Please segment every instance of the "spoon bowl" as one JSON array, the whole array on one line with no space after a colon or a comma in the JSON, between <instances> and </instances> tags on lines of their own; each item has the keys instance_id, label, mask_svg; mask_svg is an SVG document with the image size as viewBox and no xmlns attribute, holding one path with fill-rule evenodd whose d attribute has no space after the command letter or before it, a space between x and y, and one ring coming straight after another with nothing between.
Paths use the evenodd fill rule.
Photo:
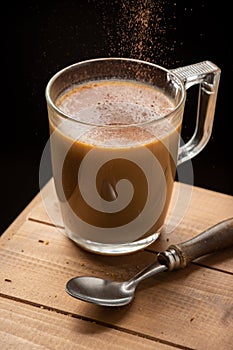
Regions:
<instances>
[{"instance_id":1,"label":"spoon bowl","mask_svg":"<svg viewBox=\"0 0 233 350\"><path fill-rule=\"evenodd\" d=\"M69 280L66 286L66 291L72 296L85 301L97 304L103 306L122 306L127 304L131 302L134 297L135 287L133 286L129 287L129 283L125 282L120 282L105 280L100 278L94 277L83 276L79 277L76 277Z\"/></svg>"}]
</instances>

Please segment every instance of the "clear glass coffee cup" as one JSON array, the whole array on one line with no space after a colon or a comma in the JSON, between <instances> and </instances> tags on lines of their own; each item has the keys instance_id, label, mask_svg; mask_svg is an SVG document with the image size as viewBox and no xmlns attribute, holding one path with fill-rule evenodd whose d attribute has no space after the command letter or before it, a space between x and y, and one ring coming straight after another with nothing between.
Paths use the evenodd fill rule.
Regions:
<instances>
[{"instance_id":1,"label":"clear glass coffee cup","mask_svg":"<svg viewBox=\"0 0 233 350\"><path fill-rule=\"evenodd\" d=\"M220 75L220 70L214 63L207 61L175 69L169 70L154 64L134 59L120 58L100 58L77 63L67 67L55 74L47 84L46 93L50 131L50 141L53 176L57 197L60 207L65 234L85 250L98 254L113 255L128 254L144 248L154 242L158 237L164 225L172 196L174 181L178 165L189 160L199 153L207 143L211 135ZM181 145L181 132L187 88L199 83L199 93L195 133L187 143Z\"/></svg>"}]
</instances>

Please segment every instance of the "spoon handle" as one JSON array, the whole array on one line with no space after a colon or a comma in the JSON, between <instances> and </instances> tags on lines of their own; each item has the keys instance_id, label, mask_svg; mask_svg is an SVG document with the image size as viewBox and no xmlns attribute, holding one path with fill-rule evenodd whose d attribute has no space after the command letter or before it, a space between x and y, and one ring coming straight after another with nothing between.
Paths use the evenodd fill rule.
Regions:
<instances>
[{"instance_id":1,"label":"spoon handle","mask_svg":"<svg viewBox=\"0 0 233 350\"><path fill-rule=\"evenodd\" d=\"M233 246L233 218L229 218L219 223L187 241L178 244L174 244L168 247L168 249L164 252L159 253L158 258L159 261L167 266L169 270L177 269L186 267L190 262L197 258L207 254L212 253L217 251L228 247Z\"/></svg>"}]
</instances>

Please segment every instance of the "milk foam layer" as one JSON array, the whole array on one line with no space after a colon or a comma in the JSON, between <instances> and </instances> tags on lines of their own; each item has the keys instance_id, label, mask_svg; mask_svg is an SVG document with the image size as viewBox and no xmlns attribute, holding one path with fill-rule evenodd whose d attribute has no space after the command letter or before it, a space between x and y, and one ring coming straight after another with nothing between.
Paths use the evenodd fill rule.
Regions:
<instances>
[{"instance_id":1,"label":"milk foam layer","mask_svg":"<svg viewBox=\"0 0 233 350\"><path fill-rule=\"evenodd\" d=\"M162 137L171 132L171 124L165 120L160 119L174 110L174 105L170 99L163 93L154 87L146 84L131 81L117 80L109 80L107 81L96 81L90 82L84 85L78 85L65 92L57 101L57 105L61 111L70 117L74 121L80 122L70 124L70 120L64 122L60 129L63 133L76 140L94 145L99 145L111 147L131 146L150 141L155 139L155 137ZM155 127L148 124L155 120L161 120ZM109 126L106 134L105 126ZM148 123L147 127L142 124ZM97 125L102 127L96 127Z\"/></svg>"}]
</instances>

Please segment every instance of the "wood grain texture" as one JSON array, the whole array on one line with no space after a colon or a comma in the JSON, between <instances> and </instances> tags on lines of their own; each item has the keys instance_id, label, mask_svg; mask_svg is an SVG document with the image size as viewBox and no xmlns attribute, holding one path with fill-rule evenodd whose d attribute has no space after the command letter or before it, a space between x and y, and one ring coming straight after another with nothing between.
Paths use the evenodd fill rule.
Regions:
<instances>
[{"instance_id":1,"label":"wood grain texture","mask_svg":"<svg viewBox=\"0 0 233 350\"><path fill-rule=\"evenodd\" d=\"M0 331L1 343L1 349L20 349L24 350L45 349L56 349L60 350L69 349L98 349L102 350L108 343L109 349L115 350L122 349L149 349L168 350L174 350L175 348L171 346L137 336L137 334L130 334L126 332L112 328L108 328L98 324L90 320L79 319L74 317L70 314L62 314L53 310L49 310L29 305L12 300L2 299L0 302L0 313L1 327Z\"/></svg>"},{"instance_id":2,"label":"wood grain texture","mask_svg":"<svg viewBox=\"0 0 233 350\"><path fill-rule=\"evenodd\" d=\"M212 349L219 349L220 344L223 349L228 349L233 340L232 335L232 320L233 280L232 275L214 270L192 265L183 270L162 274L147 280L139 286L134 302L129 306L112 310L85 303L72 298L65 293L65 285L67 280L76 275L93 275L118 280L127 279L154 259L154 254L150 252L143 252L123 257L111 257L98 256L84 252L63 235L58 234L56 228L35 222L28 221L22 225L17 234L2 247L0 259L2 263L1 276L2 283L1 290L2 294L49 308L54 308L81 317L86 317L95 322L104 323L111 327L117 326L143 335L149 339L153 338L186 347L204 349L207 342Z\"/></svg>"},{"instance_id":3,"label":"wood grain texture","mask_svg":"<svg viewBox=\"0 0 233 350\"><path fill-rule=\"evenodd\" d=\"M65 291L65 285L68 279L77 275L92 275L115 280L126 280L155 259L155 252L164 249L170 244L192 237L208 227L232 215L232 197L193 187L191 200L187 211L182 221L171 233L164 231L157 242L148 249L128 256L114 257L100 256L85 252L70 240L50 222L38 195L30 205L0 238L0 300L1 304L0 341L3 345L2 349L76 349L75 344L84 349L140 349L167 349L228 350L232 348L233 340L233 249L230 248L192 263L186 269L163 273L146 280L139 285L133 303L125 307L112 309L100 307L71 298ZM210 208L215 208L215 215Z\"/></svg>"}]
</instances>

